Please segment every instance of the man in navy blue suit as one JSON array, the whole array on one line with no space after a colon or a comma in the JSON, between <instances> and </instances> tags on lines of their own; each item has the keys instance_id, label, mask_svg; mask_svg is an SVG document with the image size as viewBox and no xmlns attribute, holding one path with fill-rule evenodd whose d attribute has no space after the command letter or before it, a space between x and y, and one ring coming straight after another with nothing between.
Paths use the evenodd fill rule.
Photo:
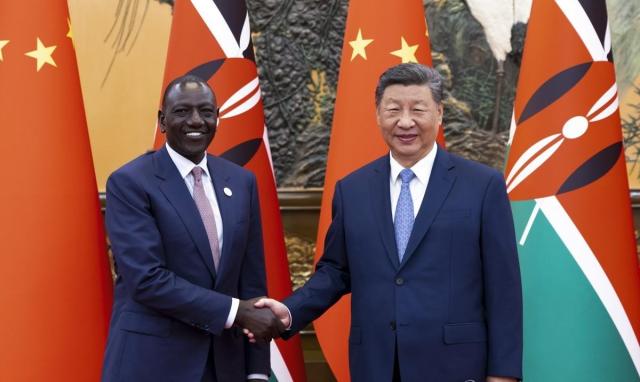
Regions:
<instances>
[{"instance_id":1,"label":"man in navy blue suit","mask_svg":"<svg viewBox=\"0 0 640 382\"><path fill-rule=\"evenodd\" d=\"M283 326L271 311L253 307L255 299L267 294L259 204L255 176L247 170L220 158L205 153L215 134L217 125L217 107L215 95L206 82L195 76L183 76L167 85L158 117L161 131L166 134L167 143L162 149L138 157L113 173L107 183L106 225L111 243L116 267L115 298L103 368L102 381L145 382L169 381L184 382L231 382L267 380L270 372L268 339L278 335ZM242 333L243 328L253 331L260 340L251 344Z\"/></svg>"},{"instance_id":2,"label":"man in navy blue suit","mask_svg":"<svg viewBox=\"0 0 640 382\"><path fill-rule=\"evenodd\" d=\"M443 112L443 79L434 69L417 64L401 64L387 70L380 78L375 94L377 122L390 153L353 172L336 184L333 202L333 218L325 240L325 249L314 274L307 283L282 303L264 298L255 306L270 307L289 329L283 337L291 336L318 317L346 293L351 293L351 323L349 343L351 381L454 382L514 381L522 377L522 303L520 278L512 217L503 177L498 171L446 152L435 143Z\"/></svg>"}]
</instances>

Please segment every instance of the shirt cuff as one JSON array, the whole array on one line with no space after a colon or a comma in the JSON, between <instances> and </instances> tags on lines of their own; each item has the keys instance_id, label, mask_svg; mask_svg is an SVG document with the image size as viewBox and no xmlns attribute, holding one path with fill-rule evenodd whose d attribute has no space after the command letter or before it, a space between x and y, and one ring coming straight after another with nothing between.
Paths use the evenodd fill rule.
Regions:
<instances>
[{"instance_id":1,"label":"shirt cuff","mask_svg":"<svg viewBox=\"0 0 640 382\"><path fill-rule=\"evenodd\" d=\"M286 305L283 304L285 307L287 311L289 318L289 325L285 330L289 331L292 327L293 322L291 313L289 309Z\"/></svg>"},{"instance_id":2,"label":"shirt cuff","mask_svg":"<svg viewBox=\"0 0 640 382\"><path fill-rule=\"evenodd\" d=\"M258 379L268 381L269 379L270 378L266 375L262 374L251 374L247 376L247 380L252 379Z\"/></svg>"},{"instance_id":3,"label":"shirt cuff","mask_svg":"<svg viewBox=\"0 0 640 382\"><path fill-rule=\"evenodd\" d=\"M239 305L239 300L236 298L232 298L232 301L230 310L225 325L225 329L231 328L232 327L236 317Z\"/></svg>"}]
</instances>

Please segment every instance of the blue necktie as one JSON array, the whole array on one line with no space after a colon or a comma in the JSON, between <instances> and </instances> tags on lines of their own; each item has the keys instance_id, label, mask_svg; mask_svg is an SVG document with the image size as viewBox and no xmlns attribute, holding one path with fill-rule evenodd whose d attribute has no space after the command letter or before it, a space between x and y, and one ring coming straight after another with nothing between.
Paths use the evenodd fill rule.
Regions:
<instances>
[{"instance_id":1,"label":"blue necktie","mask_svg":"<svg viewBox=\"0 0 640 382\"><path fill-rule=\"evenodd\" d=\"M399 175L402 181L401 190L396 207L394 224L397 248L400 262L402 261L410 236L414 222L414 213L412 197L409 186L411 181L415 175L410 169L403 169Z\"/></svg>"}]
</instances>

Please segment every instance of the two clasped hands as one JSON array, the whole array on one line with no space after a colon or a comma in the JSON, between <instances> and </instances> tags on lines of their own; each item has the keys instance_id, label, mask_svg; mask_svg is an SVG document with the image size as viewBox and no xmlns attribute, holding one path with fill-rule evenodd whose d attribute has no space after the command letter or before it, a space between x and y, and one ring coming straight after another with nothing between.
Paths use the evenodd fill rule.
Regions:
<instances>
[{"instance_id":1,"label":"two clasped hands","mask_svg":"<svg viewBox=\"0 0 640 382\"><path fill-rule=\"evenodd\" d=\"M272 299L264 297L259 297L247 300L240 300L235 322L243 331L248 338L250 342L254 343L258 341L269 341L275 338L279 338L284 331L290 327L291 319L289 311L284 304Z\"/></svg>"}]
</instances>

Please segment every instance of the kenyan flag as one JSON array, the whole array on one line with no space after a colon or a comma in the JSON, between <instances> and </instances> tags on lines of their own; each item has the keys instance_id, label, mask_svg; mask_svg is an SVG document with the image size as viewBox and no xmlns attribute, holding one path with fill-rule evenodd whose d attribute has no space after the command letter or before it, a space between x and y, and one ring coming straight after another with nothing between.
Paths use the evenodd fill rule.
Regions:
<instances>
[{"instance_id":1,"label":"kenyan flag","mask_svg":"<svg viewBox=\"0 0 640 382\"><path fill-rule=\"evenodd\" d=\"M533 2L512 122L510 149L505 171L506 182L513 209L522 273L524 301L524 378L526 382L587 381L640 381L640 279L618 109L618 101L606 8L604 0L558 0Z\"/></svg>"}]
</instances>

